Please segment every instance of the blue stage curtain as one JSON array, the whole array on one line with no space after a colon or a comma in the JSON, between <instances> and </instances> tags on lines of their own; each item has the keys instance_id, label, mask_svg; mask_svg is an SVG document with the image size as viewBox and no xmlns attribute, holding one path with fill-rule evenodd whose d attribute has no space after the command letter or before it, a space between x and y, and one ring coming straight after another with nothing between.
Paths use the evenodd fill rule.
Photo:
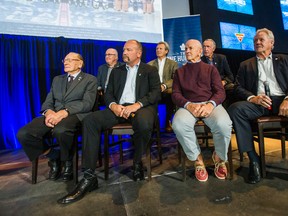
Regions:
<instances>
[{"instance_id":1,"label":"blue stage curtain","mask_svg":"<svg viewBox=\"0 0 288 216\"><path fill-rule=\"evenodd\" d=\"M50 88L53 77L63 73L63 66L61 61L68 52L77 52L81 54L85 61L85 67L83 71L97 76L97 70L100 65L105 63L105 50L112 47L117 49L119 54L119 60L122 61L122 53L124 42L69 39L61 37L57 38L27 36L3 35L0 35L0 57L1 61L0 68L0 123L0 149L13 149L22 148L17 140L16 135L19 128L26 124L38 115L42 104ZM155 51L156 44L151 44L143 43L143 52L142 61L147 62L152 59L156 58Z\"/></svg>"}]
</instances>

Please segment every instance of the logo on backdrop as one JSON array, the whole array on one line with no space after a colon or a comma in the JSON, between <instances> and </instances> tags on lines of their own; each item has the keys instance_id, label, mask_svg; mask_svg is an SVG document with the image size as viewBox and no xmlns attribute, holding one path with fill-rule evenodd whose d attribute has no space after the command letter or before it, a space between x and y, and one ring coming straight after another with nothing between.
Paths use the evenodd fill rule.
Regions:
<instances>
[{"instance_id":1,"label":"logo on backdrop","mask_svg":"<svg viewBox=\"0 0 288 216\"><path fill-rule=\"evenodd\" d=\"M179 49L175 49L174 47L174 53L172 55L168 56L168 58L177 62L178 62L179 67L185 64L186 63L185 48L185 44L183 43L177 47L179 47Z\"/></svg>"},{"instance_id":2,"label":"logo on backdrop","mask_svg":"<svg viewBox=\"0 0 288 216\"><path fill-rule=\"evenodd\" d=\"M242 42L245 35L244 33L235 33L235 35L240 43Z\"/></svg>"},{"instance_id":3,"label":"logo on backdrop","mask_svg":"<svg viewBox=\"0 0 288 216\"><path fill-rule=\"evenodd\" d=\"M187 61L185 55L185 44L187 40L192 39L196 39L200 41L201 43L202 38L200 20L200 15L191 15L193 16L180 17L163 19L163 26L164 40L170 45L170 49L169 53L167 57L177 62L179 67L183 66Z\"/></svg>"}]
</instances>

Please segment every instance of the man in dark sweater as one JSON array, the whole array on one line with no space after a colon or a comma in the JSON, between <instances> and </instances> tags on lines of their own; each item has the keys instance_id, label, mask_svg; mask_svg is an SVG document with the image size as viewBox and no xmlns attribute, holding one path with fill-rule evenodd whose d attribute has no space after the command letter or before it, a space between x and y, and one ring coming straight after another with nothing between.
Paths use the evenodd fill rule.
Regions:
<instances>
[{"instance_id":1,"label":"man in dark sweater","mask_svg":"<svg viewBox=\"0 0 288 216\"><path fill-rule=\"evenodd\" d=\"M187 64L177 70L174 76L172 96L173 101L179 108L174 117L172 127L189 160L195 161L195 176L199 181L204 182L208 180L208 174L205 167L203 159L194 128L195 123L199 120L202 120L210 128L213 135L215 150L213 153L212 158L215 164L214 174L219 179L225 179L227 176L227 169L225 163L227 159L227 154L231 136L232 124L228 114L221 104L225 98L225 91L221 82L221 78L218 71L214 66L201 62L202 44L197 40L187 40L185 47L185 53L187 61Z\"/></svg>"}]
</instances>

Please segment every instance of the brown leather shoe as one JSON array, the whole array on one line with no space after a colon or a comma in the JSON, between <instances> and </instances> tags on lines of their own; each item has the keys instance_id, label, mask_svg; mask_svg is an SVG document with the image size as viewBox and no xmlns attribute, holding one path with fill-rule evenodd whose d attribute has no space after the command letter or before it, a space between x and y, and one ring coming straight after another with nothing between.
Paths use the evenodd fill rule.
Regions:
<instances>
[{"instance_id":1,"label":"brown leather shoe","mask_svg":"<svg viewBox=\"0 0 288 216\"><path fill-rule=\"evenodd\" d=\"M171 121L170 122L170 119L166 125L165 131L169 133L173 132Z\"/></svg>"}]
</instances>

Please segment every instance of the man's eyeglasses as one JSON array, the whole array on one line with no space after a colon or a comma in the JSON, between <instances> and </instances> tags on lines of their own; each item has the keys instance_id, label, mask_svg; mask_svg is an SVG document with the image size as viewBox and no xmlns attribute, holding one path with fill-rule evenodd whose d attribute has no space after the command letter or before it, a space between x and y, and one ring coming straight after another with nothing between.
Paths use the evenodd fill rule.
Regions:
<instances>
[{"instance_id":1,"label":"man's eyeglasses","mask_svg":"<svg viewBox=\"0 0 288 216\"><path fill-rule=\"evenodd\" d=\"M117 54L113 54L107 53L109 54L105 54L105 56L112 56Z\"/></svg>"},{"instance_id":2,"label":"man's eyeglasses","mask_svg":"<svg viewBox=\"0 0 288 216\"><path fill-rule=\"evenodd\" d=\"M80 61L80 59L71 59L67 58L69 59L64 59L63 58L62 63L69 62L70 63L74 61Z\"/></svg>"}]
</instances>

